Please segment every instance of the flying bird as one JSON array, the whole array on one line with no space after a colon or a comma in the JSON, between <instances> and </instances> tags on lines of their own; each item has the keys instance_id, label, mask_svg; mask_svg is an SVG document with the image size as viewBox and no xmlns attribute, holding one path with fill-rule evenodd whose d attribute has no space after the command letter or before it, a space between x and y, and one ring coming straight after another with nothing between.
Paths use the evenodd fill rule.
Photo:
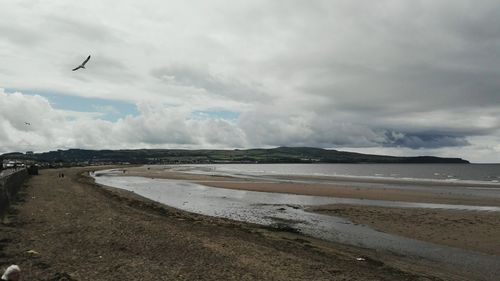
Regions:
<instances>
[{"instance_id":1,"label":"flying bird","mask_svg":"<svg viewBox=\"0 0 500 281\"><path fill-rule=\"evenodd\" d=\"M28 122L24 122L26 126L27 125L29 126L32 125Z\"/></svg>"},{"instance_id":2,"label":"flying bird","mask_svg":"<svg viewBox=\"0 0 500 281\"><path fill-rule=\"evenodd\" d=\"M72 70L73 71L75 71L82 68L85 69L85 64L89 61L91 56L89 55L82 64Z\"/></svg>"}]
</instances>

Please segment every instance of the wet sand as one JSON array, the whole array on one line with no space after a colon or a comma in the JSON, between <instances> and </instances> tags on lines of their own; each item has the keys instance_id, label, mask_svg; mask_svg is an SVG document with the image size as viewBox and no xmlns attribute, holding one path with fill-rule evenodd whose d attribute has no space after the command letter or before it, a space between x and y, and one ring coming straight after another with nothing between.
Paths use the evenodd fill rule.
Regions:
<instances>
[{"instance_id":1,"label":"wet sand","mask_svg":"<svg viewBox=\"0 0 500 281\"><path fill-rule=\"evenodd\" d=\"M390 208L366 206L340 205L332 205L310 208L309 211L347 218L355 223L366 225L380 231L438 244L475 251L498 256L500 257L500 214L492 212L425 209Z\"/></svg>"},{"instance_id":2,"label":"wet sand","mask_svg":"<svg viewBox=\"0 0 500 281\"><path fill-rule=\"evenodd\" d=\"M372 188L369 182L380 184L380 180L367 181L363 183L366 187L353 185L354 181L334 182L330 182L323 177L288 176L252 178L233 177L225 176L192 174L164 169L160 166L156 168L149 168L145 166L127 169L123 176L136 176L143 177L182 180L209 186L232 189L295 194L348 198L412 202L449 204L487 206L500 206L500 197L495 198L487 197L480 197L445 193L430 193L425 191L388 188ZM453 189L455 186L443 187Z\"/></svg>"},{"instance_id":3,"label":"wet sand","mask_svg":"<svg viewBox=\"0 0 500 281\"><path fill-rule=\"evenodd\" d=\"M458 211L435 209L386 208L382 207L341 205L336 205L317 207L309 209L317 212L346 218L356 223L370 226L380 231L433 243L500 256L500 212L470 211ZM183 180L209 186L230 189L259 191L348 198L413 202L489 206L500 206L499 198L473 197L464 195L428 193L421 191L387 188L370 188L350 187L348 182L343 186L339 186L335 183L313 184L302 183L299 181L315 179L326 180L322 177L303 177L279 176L280 181L275 181L264 178L249 178L227 177L181 173L157 168L138 167L132 169L128 169L124 175Z\"/></svg>"},{"instance_id":4,"label":"wet sand","mask_svg":"<svg viewBox=\"0 0 500 281\"><path fill-rule=\"evenodd\" d=\"M41 170L39 176L33 176L25 185L16 204L12 206L6 220L0 224L0 269L14 263L19 264L23 271L23 280L262 280L476 280L474 276L444 270L424 261L407 263L394 256L317 240L283 230L267 228L255 225L191 214L164 206L125 191L95 185L92 179L80 175L94 167L56 170ZM65 178L57 178L60 172L65 174ZM363 261L355 260L362 255Z\"/></svg>"}]
</instances>

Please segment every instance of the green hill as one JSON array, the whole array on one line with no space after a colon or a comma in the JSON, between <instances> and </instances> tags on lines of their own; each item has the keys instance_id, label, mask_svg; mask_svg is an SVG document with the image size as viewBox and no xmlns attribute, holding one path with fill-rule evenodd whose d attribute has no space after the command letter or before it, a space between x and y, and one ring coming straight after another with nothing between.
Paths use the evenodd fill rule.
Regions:
<instances>
[{"instance_id":1,"label":"green hill","mask_svg":"<svg viewBox=\"0 0 500 281\"><path fill-rule=\"evenodd\" d=\"M99 163L122 163L145 164L191 163L469 163L468 161L458 158L443 158L430 156L408 157L401 157L365 154L309 147L279 147L270 149L220 150L191 150L169 149L147 149L125 150L88 150L78 149L60 150L27 155L19 153L10 153L2 155L4 159L11 158L21 158L37 160L41 162L56 163L88 164Z\"/></svg>"}]
</instances>

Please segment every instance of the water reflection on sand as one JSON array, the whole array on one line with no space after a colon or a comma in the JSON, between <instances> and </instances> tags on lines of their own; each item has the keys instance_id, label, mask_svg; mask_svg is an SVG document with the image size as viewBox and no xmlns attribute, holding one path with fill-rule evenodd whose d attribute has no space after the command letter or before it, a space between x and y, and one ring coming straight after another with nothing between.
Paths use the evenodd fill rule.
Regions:
<instances>
[{"instance_id":1,"label":"water reflection on sand","mask_svg":"<svg viewBox=\"0 0 500 281\"><path fill-rule=\"evenodd\" d=\"M500 207L436 204L338 198L260 192L215 188L182 181L136 177L113 176L102 172L95 180L99 184L121 188L164 204L190 212L242 221L264 225L278 225L297 230L304 234L330 241L395 253L405 256L419 257L455 266L459 266L467 270L478 272L493 276L500 273L500 257L488 255L429 243L380 232L365 226L354 224L345 219L336 217L308 212L303 209L307 206L313 206L331 204L348 204L378 206L410 208L423 208L469 210L495 212L500 212Z\"/></svg>"}]
</instances>

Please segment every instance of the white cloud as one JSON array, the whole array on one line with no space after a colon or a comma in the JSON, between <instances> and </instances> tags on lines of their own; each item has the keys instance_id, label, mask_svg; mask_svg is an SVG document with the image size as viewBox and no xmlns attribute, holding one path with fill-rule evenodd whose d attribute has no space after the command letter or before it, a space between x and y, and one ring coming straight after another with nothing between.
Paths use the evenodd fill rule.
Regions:
<instances>
[{"instance_id":1,"label":"white cloud","mask_svg":"<svg viewBox=\"0 0 500 281\"><path fill-rule=\"evenodd\" d=\"M106 121L99 119L102 113L96 112L85 113L59 110L53 108L45 97L26 95L18 92L9 94L0 89L0 129L3 152L14 150L32 150L41 151L55 148L125 148L184 147L188 148L199 147L246 147L244 132L233 123L222 119L212 118L202 119L192 118L189 111L179 107L171 107L158 104L141 104L138 108L140 114L136 116L128 116L115 122Z\"/></svg>"},{"instance_id":2,"label":"white cloud","mask_svg":"<svg viewBox=\"0 0 500 281\"><path fill-rule=\"evenodd\" d=\"M427 152L451 154L459 147L486 159L500 158L494 142L500 135L499 53L500 20L495 16L500 10L500 4L495 1L372 1L208 1L96 1L0 1L0 87L25 92L54 92L64 95L127 102L138 106L140 115L124 117L114 122L99 120L103 113L114 112L110 107L96 107L95 113L76 113L53 108L42 96L1 95L2 115L0 144L3 150L25 150L33 146L40 150L68 147L104 148L121 147L244 147L286 145L307 145L327 147L367 147L398 152L421 154ZM192 112L215 109L239 113L240 118L233 122L212 117L192 119ZM86 70L70 71L89 54L93 55ZM23 126L22 119L31 118L39 124L29 129Z\"/></svg>"}]
</instances>

